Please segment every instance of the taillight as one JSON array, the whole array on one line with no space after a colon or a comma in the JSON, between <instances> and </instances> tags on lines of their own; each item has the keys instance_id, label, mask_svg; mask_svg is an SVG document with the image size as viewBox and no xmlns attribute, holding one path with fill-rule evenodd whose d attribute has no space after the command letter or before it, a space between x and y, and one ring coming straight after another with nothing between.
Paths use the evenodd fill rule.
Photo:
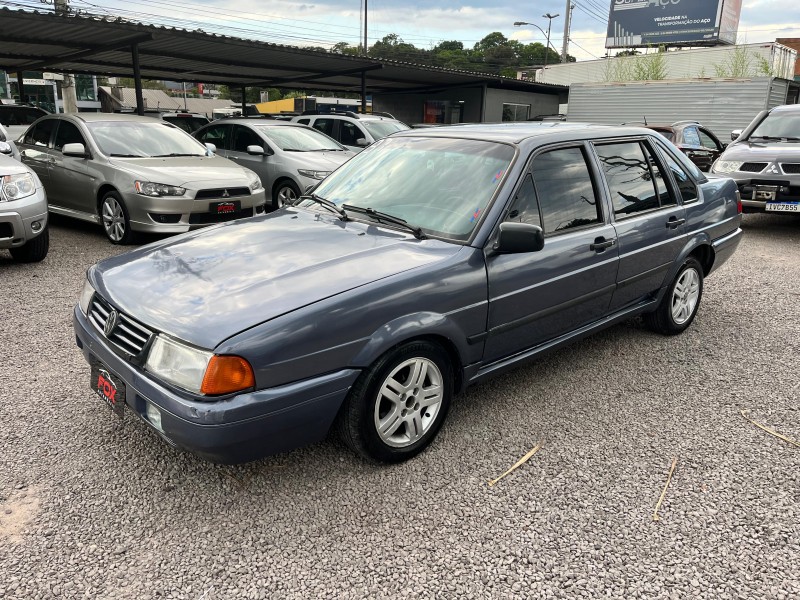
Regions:
<instances>
[{"instance_id":1,"label":"taillight","mask_svg":"<svg viewBox=\"0 0 800 600\"><path fill-rule=\"evenodd\" d=\"M742 214L743 210L741 196L739 190L736 190L735 195L736 195L737 209L738 214Z\"/></svg>"}]
</instances>

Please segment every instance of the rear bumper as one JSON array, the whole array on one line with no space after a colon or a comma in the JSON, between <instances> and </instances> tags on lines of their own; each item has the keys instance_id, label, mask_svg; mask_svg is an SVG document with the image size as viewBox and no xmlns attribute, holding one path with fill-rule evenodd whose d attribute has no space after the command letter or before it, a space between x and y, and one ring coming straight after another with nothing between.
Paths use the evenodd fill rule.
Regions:
<instances>
[{"instance_id":1,"label":"rear bumper","mask_svg":"<svg viewBox=\"0 0 800 600\"><path fill-rule=\"evenodd\" d=\"M732 255L741 241L743 233L742 228L737 228L736 230L712 242L712 247L714 251L714 261L711 269L708 274L712 273L726 262Z\"/></svg>"},{"instance_id":2,"label":"rear bumper","mask_svg":"<svg viewBox=\"0 0 800 600\"><path fill-rule=\"evenodd\" d=\"M72 316L77 344L89 364L99 361L125 384L126 406L171 445L187 450L214 462L230 463L243 462L317 442L326 435L350 387L358 376L360 371L348 369L277 387L245 393L212 402L196 400L167 388L143 370L120 357L105 338L87 320L77 305ZM160 411L161 428L146 416L148 404ZM102 399L96 401L105 409ZM109 418L114 418L109 410Z\"/></svg>"}]
</instances>

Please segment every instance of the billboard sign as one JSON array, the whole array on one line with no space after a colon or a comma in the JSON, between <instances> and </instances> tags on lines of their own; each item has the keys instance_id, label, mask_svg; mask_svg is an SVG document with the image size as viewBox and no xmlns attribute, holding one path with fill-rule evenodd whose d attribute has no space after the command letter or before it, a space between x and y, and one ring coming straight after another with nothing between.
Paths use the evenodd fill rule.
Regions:
<instances>
[{"instance_id":1,"label":"billboard sign","mask_svg":"<svg viewBox=\"0 0 800 600\"><path fill-rule=\"evenodd\" d=\"M622 48L669 45L714 45L735 43L741 9L741 0L612 0L610 10L606 44L606 48Z\"/></svg>"}]
</instances>

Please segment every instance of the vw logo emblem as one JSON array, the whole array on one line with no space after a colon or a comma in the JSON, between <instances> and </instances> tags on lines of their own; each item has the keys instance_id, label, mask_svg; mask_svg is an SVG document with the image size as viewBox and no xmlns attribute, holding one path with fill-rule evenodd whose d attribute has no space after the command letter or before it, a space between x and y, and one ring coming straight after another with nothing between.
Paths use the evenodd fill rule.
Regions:
<instances>
[{"instance_id":1,"label":"vw logo emblem","mask_svg":"<svg viewBox=\"0 0 800 600\"><path fill-rule=\"evenodd\" d=\"M110 337L116 327L119 315L115 309L111 309L111 310L105 323L103 330L106 337Z\"/></svg>"},{"instance_id":2,"label":"vw logo emblem","mask_svg":"<svg viewBox=\"0 0 800 600\"><path fill-rule=\"evenodd\" d=\"M229 197L230 197L230 195L227 189L224 189L223 194L222 192L222 197L226 198Z\"/></svg>"}]
</instances>

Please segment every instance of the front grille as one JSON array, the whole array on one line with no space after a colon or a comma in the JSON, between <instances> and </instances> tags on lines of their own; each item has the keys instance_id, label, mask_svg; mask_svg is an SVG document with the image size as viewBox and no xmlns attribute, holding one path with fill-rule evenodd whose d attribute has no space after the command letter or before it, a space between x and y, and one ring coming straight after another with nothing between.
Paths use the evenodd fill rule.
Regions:
<instances>
[{"instance_id":1,"label":"front grille","mask_svg":"<svg viewBox=\"0 0 800 600\"><path fill-rule=\"evenodd\" d=\"M121 312L115 311L117 315L116 324L107 336L104 330L113 308L96 293L91 303L89 313L89 319L96 328L110 341L116 346L128 354L135 356L140 355L147 345L153 333L152 331Z\"/></svg>"},{"instance_id":2,"label":"front grille","mask_svg":"<svg viewBox=\"0 0 800 600\"><path fill-rule=\"evenodd\" d=\"M738 170L741 172L760 172L768 166L768 163L754 162L744 162Z\"/></svg>"},{"instance_id":3,"label":"front grille","mask_svg":"<svg viewBox=\"0 0 800 600\"><path fill-rule=\"evenodd\" d=\"M252 217L254 213L253 208L249 208L227 213L194 213L190 215L189 223L193 225L200 225L220 223L242 218Z\"/></svg>"},{"instance_id":4,"label":"front grille","mask_svg":"<svg viewBox=\"0 0 800 600\"><path fill-rule=\"evenodd\" d=\"M785 174L796 174L800 173L800 163L781 163L781 168Z\"/></svg>"},{"instance_id":5,"label":"front grille","mask_svg":"<svg viewBox=\"0 0 800 600\"><path fill-rule=\"evenodd\" d=\"M251 195L249 187L235 187L233 188L224 188L199 190L194 199L216 199L234 197L247 196Z\"/></svg>"},{"instance_id":6,"label":"front grille","mask_svg":"<svg viewBox=\"0 0 800 600\"><path fill-rule=\"evenodd\" d=\"M14 238L14 231L13 226L9 223L0 223L0 238Z\"/></svg>"}]
</instances>

